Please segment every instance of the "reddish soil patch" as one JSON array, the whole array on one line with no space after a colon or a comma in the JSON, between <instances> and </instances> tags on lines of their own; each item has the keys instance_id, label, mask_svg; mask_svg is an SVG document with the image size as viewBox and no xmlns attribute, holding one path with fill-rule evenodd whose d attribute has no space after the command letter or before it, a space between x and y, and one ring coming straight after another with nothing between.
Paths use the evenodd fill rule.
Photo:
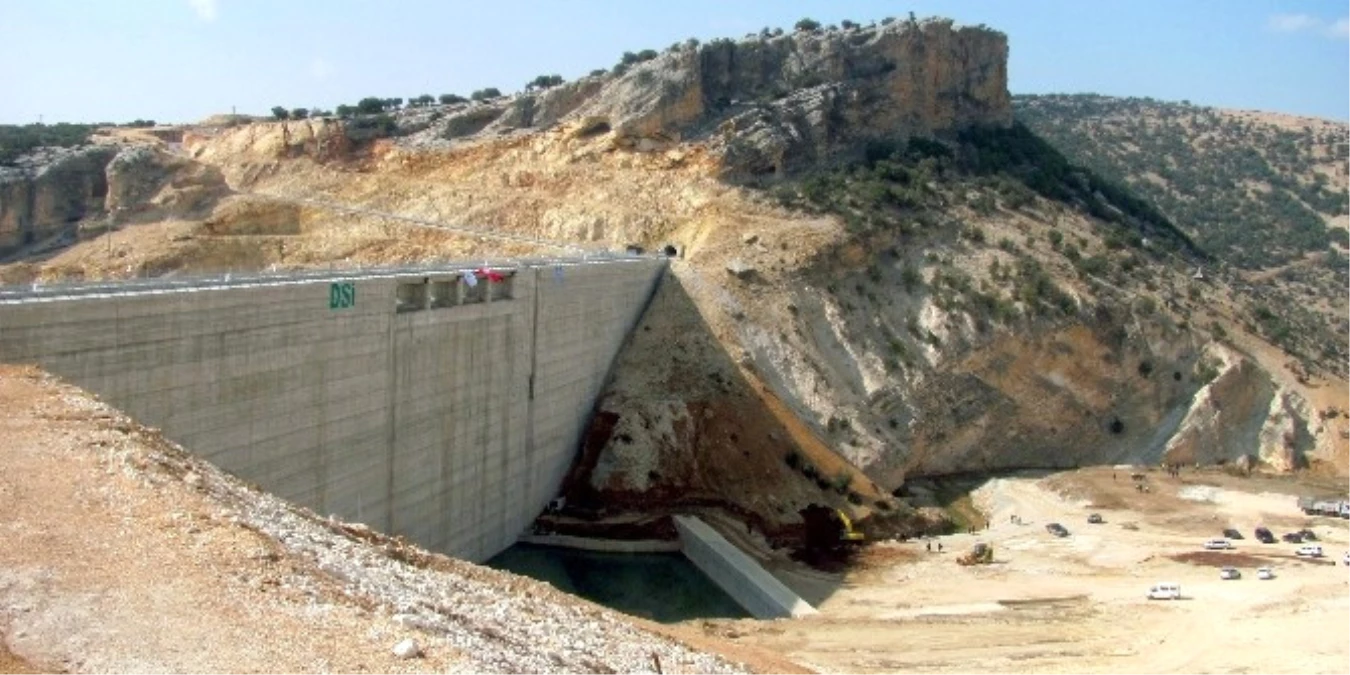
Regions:
<instances>
[{"instance_id":1,"label":"reddish soil patch","mask_svg":"<svg viewBox=\"0 0 1350 675\"><path fill-rule=\"evenodd\" d=\"M39 668L30 662L12 653L5 642L2 635L0 635L0 673L14 673L21 674L51 672L62 672L49 669Z\"/></svg>"},{"instance_id":2,"label":"reddish soil patch","mask_svg":"<svg viewBox=\"0 0 1350 675\"><path fill-rule=\"evenodd\" d=\"M1175 561L1201 566L1220 567L1232 566L1237 567L1257 567L1266 566L1274 562L1299 562L1320 565L1335 565L1334 561L1312 558L1307 558L1278 554L1254 554L1234 552L1210 551L1195 551L1168 556Z\"/></svg>"}]
</instances>

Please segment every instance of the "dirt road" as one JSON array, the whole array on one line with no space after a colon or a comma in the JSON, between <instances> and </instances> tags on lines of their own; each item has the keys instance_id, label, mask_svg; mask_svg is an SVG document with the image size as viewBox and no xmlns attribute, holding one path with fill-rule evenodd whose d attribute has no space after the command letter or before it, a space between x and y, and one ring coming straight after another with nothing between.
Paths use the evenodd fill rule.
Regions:
<instances>
[{"instance_id":1,"label":"dirt road","mask_svg":"<svg viewBox=\"0 0 1350 675\"><path fill-rule=\"evenodd\" d=\"M709 622L707 631L776 650L804 665L831 672L929 671L933 672L1343 672L1350 650L1345 637L1350 631L1349 568L1338 564L1349 542L1345 520L1304 517L1288 493L1267 491L1262 483L1215 473L1171 478L1160 472L1149 473L1150 493L1135 492L1128 471L1097 468L1049 476L1028 475L991 479L972 496L993 522L988 531L942 537L943 553L925 553L923 542L889 543L884 547L914 552L889 565L834 578L824 594L819 574L809 584L792 574L783 580L818 599L819 619L761 624L750 622ZM1293 556L1294 544L1261 545L1250 538L1253 528L1265 524L1279 533L1309 525L1318 535L1330 559L1309 562ZM1234 552L1186 557L1230 525L1247 534ZM961 568L954 559L977 541L995 546L995 565ZM1181 583L1186 600L1168 603L1144 599L1150 585L1160 580ZM1217 567L1225 563L1242 568L1242 580L1220 581ZM1062 522L1071 535L1057 539L1044 529L1047 522ZM1255 578L1258 564L1273 567L1277 578L1266 581ZM1085 517L1094 511L1104 516L1104 524L1088 525Z\"/></svg>"}]
</instances>

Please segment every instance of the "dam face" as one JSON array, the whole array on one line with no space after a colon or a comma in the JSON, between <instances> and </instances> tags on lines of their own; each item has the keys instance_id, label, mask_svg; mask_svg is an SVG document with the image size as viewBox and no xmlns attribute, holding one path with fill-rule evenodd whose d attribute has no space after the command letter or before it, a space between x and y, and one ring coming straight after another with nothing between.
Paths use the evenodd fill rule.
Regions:
<instances>
[{"instance_id":1,"label":"dam face","mask_svg":"<svg viewBox=\"0 0 1350 675\"><path fill-rule=\"evenodd\" d=\"M465 283L466 267L309 274L208 283L150 284L0 293L0 362L34 363L97 395L233 474L316 511L407 537L428 549L479 562L510 546L556 491L572 460L614 357L648 302L667 262L655 259L623 258L604 261L550 261L495 268L504 278Z\"/></svg>"}]
</instances>

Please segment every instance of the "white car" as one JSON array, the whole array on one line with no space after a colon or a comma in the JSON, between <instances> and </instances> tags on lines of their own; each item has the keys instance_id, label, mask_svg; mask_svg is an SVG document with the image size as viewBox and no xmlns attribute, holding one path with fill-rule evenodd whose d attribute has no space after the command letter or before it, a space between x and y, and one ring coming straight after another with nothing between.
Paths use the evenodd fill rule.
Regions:
<instances>
[{"instance_id":1,"label":"white car","mask_svg":"<svg viewBox=\"0 0 1350 675\"><path fill-rule=\"evenodd\" d=\"M1148 599L1153 600L1175 600L1181 598L1181 592L1179 584L1175 583L1160 583L1152 586L1148 594Z\"/></svg>"},{"instance_id":2,"label":"white car","mask_svg":"<svg viewBox=\"0 0 1350 675\"><path fill-rule=\"evenodd\" d=\"M1225 550L1234 548L1230 542L1226 539L1218 538L1220 539L1214 539L1208 540L1203 547L1208 550Z\"/></svg>"},{"instance_id":3,"label":"white car","mask_svg":"<svg viewBox=\"0 0 1350 675\"><path fill-rule=\"evenodd\" d=\"M1262 567L1257 569L1257 575L1258 579L1265 580L1270 580L1274 578L1273 570L1269 567Z\"/></svg>"},{"instance_id":4,"label":"white car","mask_svg":"<svg viewBox=\"0 0 1350 675\"><path fill-rule=\"evenodd\" d=\"M1296 550L1296 555L1302 557L1310 557L1315 558L1324 556L1320 545L1305 545Z\"/></svg>"},{"instance_id":5,"label":"white car","mask_svg":"<svg viewBox=\"0 0 1350 675\"><path fill-rule=\"evenodd\" d=\"M1222 567L1220 574L1220 578L1224 580L1234 580L1242 578L1239 570L1233 567Z\"/></svg>"}]
</instances>

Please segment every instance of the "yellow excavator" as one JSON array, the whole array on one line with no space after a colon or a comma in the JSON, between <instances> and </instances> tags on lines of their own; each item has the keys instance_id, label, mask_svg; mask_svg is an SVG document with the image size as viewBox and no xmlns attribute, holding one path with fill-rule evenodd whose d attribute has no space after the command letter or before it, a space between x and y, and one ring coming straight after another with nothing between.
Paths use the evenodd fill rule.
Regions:
<instances>
[{"instance_id":1,"label":"yellow excavator","mask_svg":"<svg viewBox=\"0 0 1350 675\"><path fill-rule=\"evenodd\" d=\"M841 509L814 504L798 511L805 524L805 542L807 550L835 550L843 547L862 544L865 540L864 534L854 528L852 521Z\"/></svg>"},{"instance_id":2,"label":"yellow excavator","mask_svg":"<svg viewBox=\"0 0 1350 675\"><path fill-rule=\"evenodd\" d=\"M991 564L993 561L993 546L983 543L977 543L971 550L957 559L957 563L962 566L981 565Z\"/></svg>"}]
</instances>

